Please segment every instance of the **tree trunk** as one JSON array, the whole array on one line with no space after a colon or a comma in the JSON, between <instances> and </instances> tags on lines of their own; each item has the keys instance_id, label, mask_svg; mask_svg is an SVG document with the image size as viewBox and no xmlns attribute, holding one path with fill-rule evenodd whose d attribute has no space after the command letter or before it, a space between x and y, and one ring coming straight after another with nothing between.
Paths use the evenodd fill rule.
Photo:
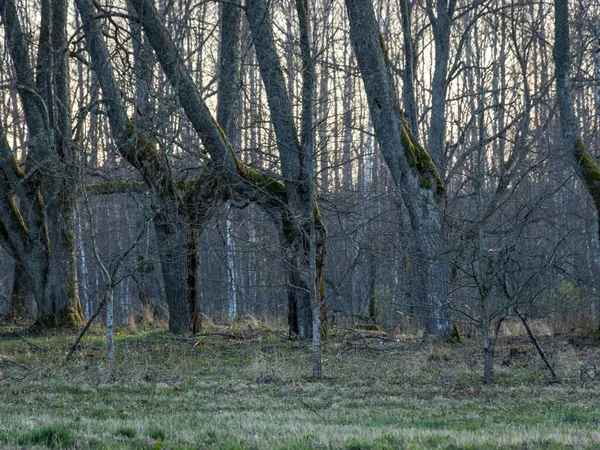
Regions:
<instances>
[{"instance_id":1,"label":"tree trunk","mask_svg":"<svg viewBox=\"0 0 600 450\"><path fill-rule=\"evenodd\" d=\"M495 353L494 349L484 346L484 382L487 384L494 384L494 353Z\"/></svg>"},{"instance_id":2,"label":"tree trunk","mask_svg":"<svg viewBox=\"0 0 600 450\"><path fill-rule=\"evenodd\" d=\"M573 105L570 72L571 59L569 29L569 9L568 0L555 0L555 41L553 51L557 91L557 96L564 142L568 151L572 154L570 158L593 200L595 206L598 224L598 235L600 239L600 168L594 158L586 149L581 134Z\"/></svg>"},{"instance_id":3,"label":"tree trunk","mask_svg":"<svg viewBox=\"0 0 600 450\"><path fill-rule=\"evenodd\" d=\"M434 73L432 81L432 103L430 123L428 148L431 157L438 168L442 167L444 163L443 158L444 154L446 109L447 78L450 44L450 36L452 16L453 12L452 9L456 2L455 0L448 1L436 1L437 16L434 18L431 4L427 5L427 12L429 16L433 30L435 46L435 64Z\"/></svg>"},{"instance_id":4,"label":"tree trunk","mask_svg":"<svg viewBox=\"0 0 600 450\"><path fill-rule=\"evenodd\" d=\"M598 47L594 54L594 72L596 80L596 86L594 91L595 97L595 104L596 108L595 119L595 128L597 131L600 140L600 38L596 44Z\"/></svg>"},{"instance_id":5,"label":"tree trunk","mask_svg":"<svg viewBox=\"0 0 600 450\"><path fill-rule=\"evenodd\" d=\"M411 18L412 7L408 0L399 0L401 13L403 36L404 42L405 66L403 74L403 104L406 114L408 125L415 139L419 140L418 117L418 111L415 94L415 85L417 58L412 35Z\"/></svg>"},{"instance_id":6,"label":"tree trunk","mask_svg":"<svg viewBox=\"0 0 600 450\"><path fill-rule=\"evenodd\" d=\"M38 308L38 323L45 326L76 325L82 322L81 308L78 293L75 253L75 190L77 186L78 173L71 134L69 71L67 53L63 48L66 42L67 4L64 0L44 0L41 6L42 12L37 57L37 70L33 72L29 51L29 43L21 27L16 6L13 0L0 0L0 12L16 77L16 82L28 130L26 172L31 173L35 168L37 176L27 180L18 165L6 138L4 129L0 129L0 219L4 233L0 231L0 242L18 262L29 280ZM19 207L15 201L15 197L19 197Z\"/></svg>"},{"instance_id":7,"label":"tree trunk","mask_svg":"<svg viewBox=\"0 0 600 450\"><path fill-rule=\"evenodd\" d=\"M190 308L189 271L188 239L189 223L181 212L174 208L168 211L157 212L155 219L155 227L167 302L169 311L169 330L176 334L187 334L196 327L193 323Z\"/></svg>"},{"instance_id":8,"label":"tree trunk","mask_svg":"<svg viewBox=\"0 0 600 450\"><path fill-rule=\"evenodd\" d=\"M317 303L313 309L312 315L313 319L312 329L316 331L312 335L312 376L315 378L320 378L322 375L322 360L321 337L321 333L318 331L321 329L320 318L320 307Z\"/></svg>"},{"instance_id":9,"label":"tree trunk","mask_svg":"<svg viewBox=\"0 0 600 450\"><path fill-rule=\"evenodd\" d=\"M142 310L142 319L147 314L155 315L155 307L152 303L151 287L153 284L154 270L154 266L150 261L150 217L148 217L146 212L149 208L147 196L140 196L137 201L136 214L136 229L142 230L138 244L136 248L138 269L134 277L138 290L138 298L140 302Z\"/></svg>"},{"instance_id":10,"label":"tree trunk","mask_svg":"<svg viewBox=\"0 0 600 450\"><path fill-rule=\"evenodd\" d=\"M189 331L193 334L197 334L201 328L201 315L200 294L198 276L198 271L200 262L199 253L200 248L199 239L201 233L199 229L194 226L190 226L188 230L188 242L187 255L188 259L187 270L188 305L190 314L190 322Z\"/></svg>"},{"instance_id":11,"label":"tree trunk","mask_svg":"<svg viewBox=\"0 0 600 450\"><path fill-rule=\"evenodd\" d=\"M237 285L238 283L235 264L234 237L232 231L232 224L229 215L231 209L229 203L226 208L228 213L225 220L226 222L226 255L229 285L229 289L228 314L230 319L234 319L238 316L237 291Z\"/></svg>"},{"instance_id":12,"label":"tree trunk","mask_svg":"<svg viewBox=\"0 0 600 450\"><path fill-rule=\"evenodd\" d=\"M29 284L29 280L23 270L22 266L17 262L15 262L11 296L10 299L8 311L8 316L14 319L27 318L30 312L29 306L32 302L31 289Z\"/></svg>"},{"instance_id":13,"label":"tree trunk","mask_svg":"<svg viewBox=\"0 0 600 450\"><path fill-rule=\"evenodd\" d=\"M50 252L48 266L48 279L49 291L44 303L44 308L38 312L38 323L48 326L79 326L84 322L78 290L76 254L75 211L75 204L70 200L65 200L63 204L55 206L64 209L53 218L53 213L49 213L50 244L53 245Z\"/></svg>"},{"instance_id":14,"label":"tree trunk","mask_svg":"<svg viewBox=\"0 0 600 450\"><path fill-rule=\"evenodd\" d=\"M443 223L443 215L445 203L445 188L432 158L414 137L400 109L397 95L389 72L387 50L378 29L377 23L370 1L366 7L364 0L346 0L351 29L350 34L367 96L372 123L383 155L401 197L407 209L414 234L413 246L418 290L418 300L427 312L426 333L439 334L448 328L447 312L449 272L445 254L445 235Z\"/></svg>"},{"instance_id":15,"label":"tree trunk","mask_svg":"<svg viewBox=\"0 0 600 450\"><path fill-rule=\"evenodd\" d=\"M79 209L76 209L77 219L77 226L76 230L77 246L79 249L79 266L81 273L81 277L77 277L81 279L81 285L83 289L80 292L80 298L82 302L83 312L84 317L87 319L91 316L92 312L89 298L88 260L83 238L83 227L82 223L83 219L82 215Z\"/></svg>"},{"instance_id":16,"label":"tree trunk","mask_svg":"<svg viewBox=\"0 0 600 450\"><path fill-rule=\"evenodd\" d=\"M594 202L599 225L598 232L600 238L600 169L593 157L586 149L581 134L573 105L570 72L571 59L569 29L569 11L568 0L555 0L555 41L553 51L557 91L557 96L564 141L566 147L571 154L570 159L574 162L577 172L581 178Z\"/></svg>"},{"instance_id":17,"label":"tree trunk","mask_svg":"<svg viewBox=\"0 0 600 450\"><path fill-rule=\"evenodd\" d=\"M109 365L113 365L115 361L114 346L113 336L114 314L114 286L110 282L108 287L107 285L105 296L106 296L106 330L105 330L107 346L107 357Z\"/></svg>"}]
</instances>

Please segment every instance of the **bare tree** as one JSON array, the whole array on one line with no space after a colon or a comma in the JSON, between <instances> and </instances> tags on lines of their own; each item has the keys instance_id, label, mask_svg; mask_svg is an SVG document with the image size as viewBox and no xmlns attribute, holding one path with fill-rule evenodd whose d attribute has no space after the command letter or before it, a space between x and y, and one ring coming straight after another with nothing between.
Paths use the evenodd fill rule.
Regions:
<instances>
[{"instance_id":1,"label":"bare tree","mask_svg":"<svg viewBox=\"0 0 600 450\"><path fill-rule=\"evenodd\" d=\"M594 159L586 149L584 144L573 104L570 74L571 61L569 27L569 9L568 0L555 0L555 39L553 51L557 92L557 97L563 134L564 143L569 153L569 157L575 165L577 172L580 176L595 204L599 226L598 232L600 237L600 169Z\"/></svg>"},{"instance_id":2,"label":"bare tree","mask_svg":"<svg viewBox=\"0 0 600 450\"><path fill-rule=\"evenodd\" d=\"M436 334L442 332L447 326L444 309L448 302L447 271L443 217L445 188L434 162L422 145L414 138L401 111L395 87L389 73L389 60L385 43L379 31L371 2L359 0L346 0L351 29L351 38L367 96L371 118L381 151L409 215L414 234L413 243L418 292L418 300L424 307L427 318L427 332Z\"/></svg>"},{"instance_id":3,"label":"bare tree","mask_svg":"<svg viewBox=\"0 0 600 450\"><path fill-rule=\"evenodd\" d=\"M28 42L20 22L17 8L13 0L2 0L0 4L0 13L15 76L15 86L23 108L28 135L17 137L27 148L27 160L23 171L19 165L8 140L7 130L0 126L0 242L17 263L17 273L29 281L37 306L39 324L47 326L74 325L82 321L78 291L75 252L75 204L78 169L74 147L71 138L71 109L67 42L66 38L67 16L67 2L59 0L43 0L42 5L42 16L39 38L36 70L32 65Z\"/></svg>"}]
</instances>

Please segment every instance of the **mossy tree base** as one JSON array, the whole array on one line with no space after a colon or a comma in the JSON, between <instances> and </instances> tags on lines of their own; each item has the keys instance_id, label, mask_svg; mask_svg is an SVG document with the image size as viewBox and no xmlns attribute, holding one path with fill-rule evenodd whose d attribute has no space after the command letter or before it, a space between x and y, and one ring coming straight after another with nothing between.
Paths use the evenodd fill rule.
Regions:
<instances>
[{"instance_id":1,"label":"mossy tree base","mask_svg":"<svg viewBox=\"0 0 600 450\"><path fill-rule=\"evenodd\" d=\"M66 305L57 315L47 315L38 317L33 324L31 328L38 329L71 328L75 328L83 326L85 322L80 303L78 301L75 305Z\"/></svg>"}]
</instances>

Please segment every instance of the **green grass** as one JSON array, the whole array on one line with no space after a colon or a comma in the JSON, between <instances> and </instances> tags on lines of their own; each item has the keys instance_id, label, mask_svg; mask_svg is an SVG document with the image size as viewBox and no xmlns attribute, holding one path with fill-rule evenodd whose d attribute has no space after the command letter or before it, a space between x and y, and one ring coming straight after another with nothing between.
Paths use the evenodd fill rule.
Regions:
<instances>
[{"instance_id":1,"label":"green grass","mask_svg":"<svg viewBox=\"0 0 600 450\"><path fill-rule=\"evenodd\" d=\"M26 337L31 345L19 338L0 337L0 377L14 377L0 381L0 448L106 448L173 449L196 448L227 449L351 449L442 448L446 449L541 448L600 448L600 381L590 381L581 387L578 364L594 357L596 348L575 349L552 337L541 340L564 382L559 385L551 385L534 351L512 356L509 350L516 345L529 346L526 340L516 338L502 342L497 355L497 385L482 385L480 352L476 341L461 345L418 342L411 343L357 338L339 333L325 343L324 369L326 378L314 381L310 376L310 348L301 343L286 340L281 332L239 333L248 339L231 339L218 335L186 340L161 333L130 335L121 332L116 340L117 362L114 368L108 368L101 330L95 330L82 344L69 364L63 361L74 335L63 333ZM510 364L500 364L510 358Z\"/></svg>"}]
</instances>

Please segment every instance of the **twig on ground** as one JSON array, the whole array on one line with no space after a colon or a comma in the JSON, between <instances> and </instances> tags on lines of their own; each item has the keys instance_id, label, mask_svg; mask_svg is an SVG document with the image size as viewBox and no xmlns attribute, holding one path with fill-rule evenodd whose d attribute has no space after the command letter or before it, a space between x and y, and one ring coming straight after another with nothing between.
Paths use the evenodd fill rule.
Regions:
<instances>
[{"instance_id":1,"label":"twig on ground","mask_svg":"<svg viewBox=\"0 0 600 450\"><path fill-rule=\"evenodd\" d=\"M20 333L16 333L17 336L28 345L29 345L29 347L35 350L42 350L42 348L30 342Z\"/></svg>"},{"instance_id":2,"label":"twig on ground","mask_svg":"<svg viewBox=\"0 0 600 450\"><path fill-rule=\"evenodd\" d=\"M23 375L19 376L7 375L0 377L0 381L7 380L15 381L19 382L24 380L28 376L36 371L36 369L30 368L26 366L4 358L0 358L0 368L5 367L11 367L26 371Z\"/></svg>"}]
</instances>

